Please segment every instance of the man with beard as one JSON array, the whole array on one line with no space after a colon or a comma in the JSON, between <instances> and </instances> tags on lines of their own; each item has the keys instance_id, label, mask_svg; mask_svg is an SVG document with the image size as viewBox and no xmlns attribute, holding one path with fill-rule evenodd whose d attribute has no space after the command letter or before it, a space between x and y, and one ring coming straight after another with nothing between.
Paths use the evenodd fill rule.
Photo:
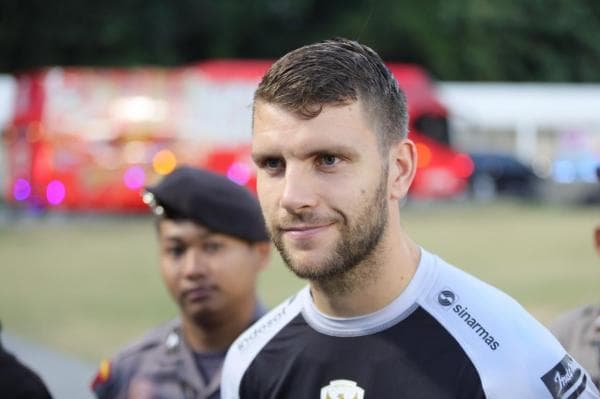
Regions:
<instances>
[{"instance_id":1,"label":"man with beard","mask_svg":"<svg viewBox=\"0 0 600 399\"><path fill-rule=\"evenodd\" d=\"M416 244L401 227L399 200L405 196L414 177L417 157L414 144L407 136L407 103L396 81L375 51L352 40L336 39L305 46L287 54L271 66L254 94L252 154L257 167L257 192L272 240L290 269L310 284L265 316L233 343L225 360L222 383L222 399L389 398L599 398L585 371L569 356L555 338L510 297L449 264Z\"/></svg>"},{"instance_id":2,"label":"man with beard","mask_svg":"<svg viewBox=\"0 0 600 399\"><path fill-rule=\"evenodd\" d=\"M97 398L191 398L218 399L222 363L227 349L236 337L265 313L255 294L257 275L269 262L270 244L258 202L248 190L222 176L190 167L180 167L167 176L156 186L147 188L143 198L155 213L160 253L160 271L166 287L180 309L179 317L153 330L120 352L112 362L104 361L92 385Z\"/></svg>"}]
</instances>

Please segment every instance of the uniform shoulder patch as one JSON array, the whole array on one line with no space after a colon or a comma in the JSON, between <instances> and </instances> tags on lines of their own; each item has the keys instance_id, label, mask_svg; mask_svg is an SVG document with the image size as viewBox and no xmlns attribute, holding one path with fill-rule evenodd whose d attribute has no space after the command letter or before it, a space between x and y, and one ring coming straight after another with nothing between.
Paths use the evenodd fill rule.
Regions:
<instances>
[{"instance_id":1,"label":"uniform shoulder patch","mask_svg":"<svg viewBox=\"0 0 600 399\"><path fill-rule=\"evenodd\" d=\"M110 379L112 370L112 365L110 361L105 359L100 362L98 371L91 383L91 388L94 392L98 392L105 383Z\"/></svg>"}]
</instances>

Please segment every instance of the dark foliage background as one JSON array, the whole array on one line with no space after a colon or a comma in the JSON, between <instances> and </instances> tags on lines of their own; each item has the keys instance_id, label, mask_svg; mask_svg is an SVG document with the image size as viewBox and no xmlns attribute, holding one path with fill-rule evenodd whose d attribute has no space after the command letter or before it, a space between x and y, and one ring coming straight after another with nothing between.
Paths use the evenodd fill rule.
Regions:
<instances>
[{"instance_id":1,"label":"dark foliage background","mask_svg":"<svg viewBox=\"0 0 600 399\"><path fill-rule=\"evenodd\" d=\"M39 0L0 0L0 72L12 72L46 65L177 65L214 57L274 58L299 45L335 36L342 36L357 39L375 48L385 59L416 62L426 66L438 80L466 80L599 82L600 75L600 2L593 0L383 0L115 0L92 1L72 0L43 1Z\"/></svg>"}]
</instances>

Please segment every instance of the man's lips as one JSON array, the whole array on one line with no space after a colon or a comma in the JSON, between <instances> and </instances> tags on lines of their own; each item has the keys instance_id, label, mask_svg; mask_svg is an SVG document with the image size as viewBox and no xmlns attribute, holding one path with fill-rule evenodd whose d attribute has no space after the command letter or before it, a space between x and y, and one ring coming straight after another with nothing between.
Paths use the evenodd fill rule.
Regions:
<instances>
[{"instance_id":1,"label":"man's lips","mask_svg":"<svg viewBox=\"0 0 600 399\"><path fill-rule=\"evenodd\" d=\"M192 302L205 300L211 296L216 289L211 286L201 286L197 287L191 288L183 291L182 296L183 299L188 301L192 301Z\"/></svg>"},{"instance_id":2,"label":"man's lips","mask_svg":"<svg viewBox=\"0 0 600 399\"><path fill-rule=\"evenodd\" d=\"M288 226L280 228L282 233L290 238L295 239L300 239L309 238L318 234L324 231L330 227L334 223L325 223L327 224L312 225L308 225Z\"/></svg>"}]
</instances>

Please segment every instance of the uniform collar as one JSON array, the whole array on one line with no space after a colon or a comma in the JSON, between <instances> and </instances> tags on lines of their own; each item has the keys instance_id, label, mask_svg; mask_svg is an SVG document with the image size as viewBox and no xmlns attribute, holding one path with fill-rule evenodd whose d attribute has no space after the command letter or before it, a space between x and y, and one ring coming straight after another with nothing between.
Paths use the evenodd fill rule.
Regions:
<instances>
[{"instance_id":1,"label":"uniform collar","mask_svg":"<svg viewBox=\"0 0 600 399\"><path fill-rule=\"evenodd\" d=\"M161 338L161 346L162 356L159 357L160 365L166 372L174 372L180 378L190 387L197 392L206 392L206 397L218 390L220 386L221 374L221 368L216 372L211 381L205 382L198 369L194 359L192 350L185 341L182 329L181 320L179 317L172 321ZM251 324L255 322L265 314L267 310L263 303L259 300L254 311Z\"/></svg>"},{"instance_id":2,"label":"uniform collar","mask_svg":"<svg viewBox=\"0 0 600 399\"><path fill-rule=\"evenodd\" d=\"M206 384L203 379L196 365L193 357L191 348L187 345L183 336L181 325L181 320L178 318L174 324L167 329L161 338L160 349L163 355L159 356L159 361L161 369L168 373L175 375L188 387L197 392L212 392L218 388L218 384L210 383Z\"/></svg>"}]
</instances>

